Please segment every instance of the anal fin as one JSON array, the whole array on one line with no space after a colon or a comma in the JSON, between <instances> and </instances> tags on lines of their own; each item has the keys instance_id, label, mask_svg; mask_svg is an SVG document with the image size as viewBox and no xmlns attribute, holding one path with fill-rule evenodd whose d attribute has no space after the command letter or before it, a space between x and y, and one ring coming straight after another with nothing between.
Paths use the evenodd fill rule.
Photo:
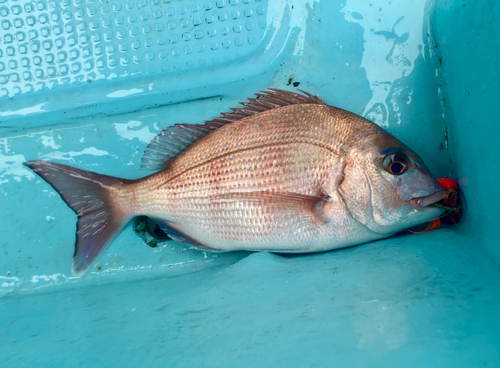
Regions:
<instances>
[{"instance_id":1,"label":"anal fin","mask_svg":"<svg viewBox=\"0 0 500 368\"><path fill-rule=\"evenodd\" d=\"M186 234L186 233L178 228L175 223L171 223L161 220L155 219L156 224L157 223L161 230L165 232L169 237L178 242L188 244L192 246L197 249L206 251L215 252L224 252L220 250L206 246L199 241Z\"/></svg>"}]
</instances>

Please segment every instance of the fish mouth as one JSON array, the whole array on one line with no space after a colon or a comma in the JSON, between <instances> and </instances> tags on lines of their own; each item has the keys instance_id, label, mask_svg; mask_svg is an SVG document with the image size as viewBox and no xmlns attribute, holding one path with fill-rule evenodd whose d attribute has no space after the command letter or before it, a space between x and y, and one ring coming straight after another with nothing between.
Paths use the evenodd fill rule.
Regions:
<instances>
[{"instance_id":1,"label":"fish mouth","mask_svg":"<svg viewBox=\"0 0 500 368\"><path fill-rule=\"evenodd\" d=\"M441 191L440 191L424 197L415 198L411 200L411 202L414 208L419 211L437 202L438 202L446 197L448 193L448 191L443 190Z\"/></svg>"}]
</instances>

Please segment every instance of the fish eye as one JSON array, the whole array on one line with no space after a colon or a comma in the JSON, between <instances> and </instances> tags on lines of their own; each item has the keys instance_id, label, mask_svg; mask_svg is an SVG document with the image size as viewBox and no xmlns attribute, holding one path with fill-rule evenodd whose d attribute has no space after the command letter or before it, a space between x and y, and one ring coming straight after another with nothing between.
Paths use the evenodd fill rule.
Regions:
<instances>
[{"instance_id":1,"label":"fish eye","mask_svg":"<svg viewBox=\"0 0 500 368\"><path fill-rule=\"evenodd\" d=\"M386 156L383 163L383 166L386 171L392 175L401 175L408 171L409 165L408 158L404 155L398 153L394 153Z\"/></svg>"}]
</instances>

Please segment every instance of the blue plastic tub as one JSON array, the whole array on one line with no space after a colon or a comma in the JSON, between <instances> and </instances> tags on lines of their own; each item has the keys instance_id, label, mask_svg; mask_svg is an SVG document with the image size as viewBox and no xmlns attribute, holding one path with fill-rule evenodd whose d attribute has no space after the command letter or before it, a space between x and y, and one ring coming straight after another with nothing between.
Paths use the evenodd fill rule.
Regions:
<instances>
[{"instance_id":1,"label":"blue plastic tub","mask_svg":"<svg viewBox=\"0 0 500 368\"><path fill-rule=\"evenodd\" d=\"M500 168L500 131L498 102L500 98L500 3L495 0L321 0L91 0L29 1L0 0L0 367L500 367L500 246L497 233ZM152 249L128 225L98 263L82 278L73 278L70 271L77 218L47 183L21 164L26 160L43 159L129 179L146 175L139 170L141 156L150 139L161 130L176 123L198 123L218 114L266 87L307 90L334 105L365 116L391 132L421 155L436 177L449 176L459 179L468 203L462 225L422 235L403 236L338 251L287 258L267 253L209 254L169 240Z\"/></svg>"}]
</instances>

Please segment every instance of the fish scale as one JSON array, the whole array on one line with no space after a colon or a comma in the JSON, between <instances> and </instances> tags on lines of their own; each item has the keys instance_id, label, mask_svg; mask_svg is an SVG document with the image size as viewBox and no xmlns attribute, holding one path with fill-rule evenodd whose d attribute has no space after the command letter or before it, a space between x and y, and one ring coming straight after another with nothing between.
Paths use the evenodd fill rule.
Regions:
<instances>
[{"instance_id":1,"label":"fish scale","mask_svg":"<svg viewBox=\"0 0 500 368\"><path fill-rule=\"evenodd\" d=\"M133 187L129 189L136 195L139 202L147 204L149 213L165 213L165 207L181 208L185 205L189 205L189 200L197 198L207 198L226 193L249 192L264 192L295 193L309 195L316 195L320 192L321 184L324 180L326 169L336 161L337 157L324 149L311 145L309 151L315 158L305 155L302 147L307 144L300 144L289 149L283 146L275 148L270 152L268 147L253 150L251 158L248 152L240 152L232 155L232 160L221 157L205 165L201 165L177 176L157 190L165 195L144 190L144 196L138 196ZM159 182L164 182L161 174L151 180ZM151 198L163 197L165 202L156 202ZM156 187L155 183L150 187Z\"/></svg>"},{"instance_id":2,"label":"fish scale","mask_svg":"<svg viewBox=\"0 0 500 368\"><path fill-rule=\"evenodd\" d=\"M349 130L336 129L335 120L342 120L341 113L348 113L338 109L333 110L337 114L331 114L332 107L317 105L306 105L307 109L299 105L292 105L276 109L273 113L269 111L247 118L224 127L203 138L190 147L190 150L176 159L170 164L172 169L171 175L177 175L179 170L186 170L196 161L197 166L218 156L251 149L262 146L267 147L303 142L320 146L338 154L342 145L350 143L351 134Z\"/></svg>"},{"instance_id":3,"label":"fish scale","mask_svg":"<svg viewBox=\"0 0 500 368\"><path fill-rule=\"evenodd\" d=\"M191 190L197 190L192 182L196 177L194 169L199 167L204 176L207 172L217 172L224 160L233 161L227 166L237 170L234 181L250 168L256 169L255 165L249 165L244 161L237 161L242 155L246 161L253 158L269 168L273 168L273 163L278 157L261 156L282 146L286 151L295 148L295 154L292 158L296 160L299 156L311 161L315 156L318 162L331 160L334 152L338 153L341 147L350 143L347 139L342 140L342 135L348 138L349 134L338 134L338 130L331 128L334 117L326 115L325 106L315 105L307 105L307 110L300 106L289 106L276 110L282 110L271 114L274 120L266 123L271 113L257 115L254 119L248 118L224 127L195 143L189 151L179 156L169 163L169 169L151 177L152 181L158 180L163 189L168 189L168 184L175 178L177 183L181 185L188 185ZM295 166L289 166L289 170L297 172L300 168L299 164ZM235 137L244 135L245 139L234 141L231 135ZM302 118L292 118L291 116L302 113L306 115ZM309 166L307 161L301 166L314 170L314 166ZM299 144L307 150L305 152L297 148ZM209 169L202 165L211 164ZM264 172L260 174L266 176L269 172ZM265 190L274 190L271 186ZM319 110L315 117L315 110ZM321 146L324 150L317 150ZM294 176L296 180L301 176ZM227 182L233 181L228 178Z\"/></svg>"},{"instance_id":4,"label":"fish scale","mask_svg":"<svg viewBox=\"0 0 500 368\"><path fill-rule=\"evenodd\" d=\"M301 225L301 219L293 219L294 214L286 211L279 212L279 203L272 210L272 216L258 217L262 220L258 222L249 221L256 216L250 203L245 199L222 203L213 200L216 196L233 193L285 193L315 196L329 194L324 192L325 173L338 162L340 147L350 143L350 129L338 129L335 121L350 113L316 104L286 106L232 123L199 140L186 152L170 162L167 169L150 178L162 185L150 185L164 194L146 192L140 197L136 188L130 188L140 203L136 208L137 213L146 213L161 220L178 224L195 223L196 231L191 225L191 233L198 237L202 235L205 244L233 247L235 242L239 244L253 240L252 244L247 246L253 249L263 249L274 243L274 249L287 249L290 245L288 240L283 241L283 232L302 234L296 241L303 242L303 236L310 238L319 231L317 222L311 214L308 222ZM235 206L241 210L238 217L230 207ZM218 216L213 215L216 210L220 211ZM240 137L237 141L232 137Z\"/></svg>"},{"instance_id":5,"label":"fish scale","mask_svg":"<svg viewBox=\"0 0 500 368\"><path fill-rule=\"evenodd\" d=\"M65 201L79 216L76 248L73 265L74 274L82 274L131 218L138 215L150 216L172 239L211 251L258 250L281 252L315 252L355 245L389 236L400 230L430 220L444 210L427 206L441 199L446 193L428 171L420 157L395 138L370 121L351 113L328 105L320 99L305 92L300 94L279 90L268 90L220 117L197 125L180 124L166 129L151 141L144 154L142 168L160 171L140 179L131 181L89 172L50 162L36 161L26 163L57 190Z\"/></svg>"}]
</instances>

